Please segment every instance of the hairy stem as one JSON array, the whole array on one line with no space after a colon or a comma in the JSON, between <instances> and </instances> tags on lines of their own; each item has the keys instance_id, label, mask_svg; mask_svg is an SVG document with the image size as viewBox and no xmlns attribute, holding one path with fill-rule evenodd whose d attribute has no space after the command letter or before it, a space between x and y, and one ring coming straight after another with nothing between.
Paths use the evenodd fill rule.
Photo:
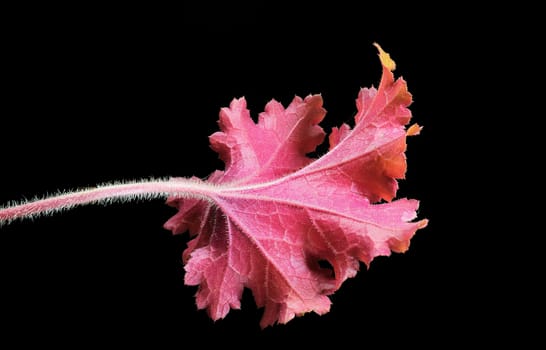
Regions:
<instances>
[{"instance_id":1,"label":"hairy stem","mask_svg":"<svg viewBox=\"0 0 546 350\"><path fill-rule=\"evenodd\" d=\"M106 204L118 201L122 202L143 199L166 198L167 196L192 197L210 199L218 190L212 185L190 179L177 178L170 180L154 180L129 183L109 184L87 189L65 193L41 199L34 200L4 207L0 209L0 226L8 223L16 219L31 218L54 213L60 211L70 209L76 206L95 203L101 203Z\"/></svg>"}]
</instances>

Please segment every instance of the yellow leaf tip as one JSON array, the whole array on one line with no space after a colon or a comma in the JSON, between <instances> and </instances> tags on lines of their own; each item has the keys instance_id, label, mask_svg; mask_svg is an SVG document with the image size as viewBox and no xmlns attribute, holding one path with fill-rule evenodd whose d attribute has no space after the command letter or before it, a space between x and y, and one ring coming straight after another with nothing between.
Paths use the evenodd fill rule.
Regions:
<instances>
[{"instance_id":1,"label":"yellow leaf tip","mask_svg":"<svg viewBox=\"0 0 546 350\"><path fill-rule=\"evenodd\" d=\"M406 132L407 136L412 136L419 135L423 127L418 125L419 124L413 124L408 128Z\"/></svg>"},{"instance_id":2,"label":"yellow leaf tip","mask_svg":"<svg viewBox=\"0 0 546 350\"><path fill-rule=\"evenodd\" d=\"M379 57L382 64L385 67L391 71L393 71L396 69L396 65L394 61L391 58L389 54L384 51L378 43L373 43L374 46L378 49L379 53Z\"/></svg>"}]
</instances>

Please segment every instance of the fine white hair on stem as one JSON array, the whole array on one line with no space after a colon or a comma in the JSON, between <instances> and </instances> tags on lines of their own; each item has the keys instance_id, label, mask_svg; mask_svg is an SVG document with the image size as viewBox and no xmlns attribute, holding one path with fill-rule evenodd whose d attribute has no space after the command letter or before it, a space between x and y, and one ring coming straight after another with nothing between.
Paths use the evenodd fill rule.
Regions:
<instances>
[{"instance_id":1,"label":"fine white hair on stem","mask_svg":"<svg viewBox=\"0 0 546 350\"><path fill-rule=\"evenodd\" d=\"M45 216L71 209L77 206L89 204L97 204L108 205L114 203L121 203L166 198L170 196L185 198L191 197L209 200L211 195L214 191L214 186L204 183L198 179L176 178L152 178L143 180L121 181L109 183L104 183L94 187L89 187L72 191L60 191L55 194L21 201L12 201L0 209L0 226L8 224L17 219L35 219L41 216Z\"/></svg>"}]
</instances>

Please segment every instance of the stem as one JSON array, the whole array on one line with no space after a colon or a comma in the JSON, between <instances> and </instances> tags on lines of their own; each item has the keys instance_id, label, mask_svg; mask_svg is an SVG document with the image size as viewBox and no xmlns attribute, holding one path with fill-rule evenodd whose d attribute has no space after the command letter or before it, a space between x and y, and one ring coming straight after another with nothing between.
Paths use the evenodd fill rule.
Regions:
<instances>
[{"instance_id":1,"label":"stem","mask_svg":"<svg viewBox=\"0 0 546 350\"><path fill-rule=\"evenodd\" d=\"M41 199L37 199L22 203L0 208L0 226L19 218L33 218L42 215L47 215L60 211L70 209L76 206L95 203L101 203L108 204L117 201L123 201L121 202L143 199L165 198L169 196L187 197L201 198L210 200L213 195L218 193L216 186L190 179L182 178L178 178L170 180L160 180L142 181L130 183L109 184L79 191L70 192Z\"/></svg>"}]
</instances>

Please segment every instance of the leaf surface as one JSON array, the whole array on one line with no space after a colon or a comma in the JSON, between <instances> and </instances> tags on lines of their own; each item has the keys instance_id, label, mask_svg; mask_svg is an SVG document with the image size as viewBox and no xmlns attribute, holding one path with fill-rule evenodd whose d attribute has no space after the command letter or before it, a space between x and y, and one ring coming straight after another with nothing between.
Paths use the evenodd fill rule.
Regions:
<instances>
[{"instance_id":1,"label":"leaf surface","mask_svg":"<svg viewBox=\"0 0 546 350\"><path fill-rule=\"evenodd\" d=\"M411 117L409 106L412 100L405 81L393 76L394 62L377 44L383 71L379 88L361 88L356 101L357 110L354 129L346 124L332 130L329 136L330 151L318 159L307 157L324 140L325 134L319 124L325 115L321 95L297 97L286 108L274 100L267 104L257 123L252 120L244 98L236 99L220 112L220 131L210 137L211 146L225 163L225 170L213 172L206 181L219 186L215 194L206 199L171 197L167 203L179 210L164 226L176 234L189 231L192 238L183 254L186 284L198 286L196 300L198 308L206 309L213 320L225 317L231 308L239 309L244 287L251 290L258 307L264 307L261 327L290 321L293 317L312 311L322 315L329 311L331 302L328 296L337 290L347 278L356 276L361 261L367 265L377 256L406 251L415 232L427 225L427 220L414 221L419 202L411 199L394 200L398 187L398 179L403 179L406 171L406 136L419 133L420 127L415 124L406 130ZM332 266L332 270L320 266L319 261L326 261Z\"/></svg>"}]
</instances>

